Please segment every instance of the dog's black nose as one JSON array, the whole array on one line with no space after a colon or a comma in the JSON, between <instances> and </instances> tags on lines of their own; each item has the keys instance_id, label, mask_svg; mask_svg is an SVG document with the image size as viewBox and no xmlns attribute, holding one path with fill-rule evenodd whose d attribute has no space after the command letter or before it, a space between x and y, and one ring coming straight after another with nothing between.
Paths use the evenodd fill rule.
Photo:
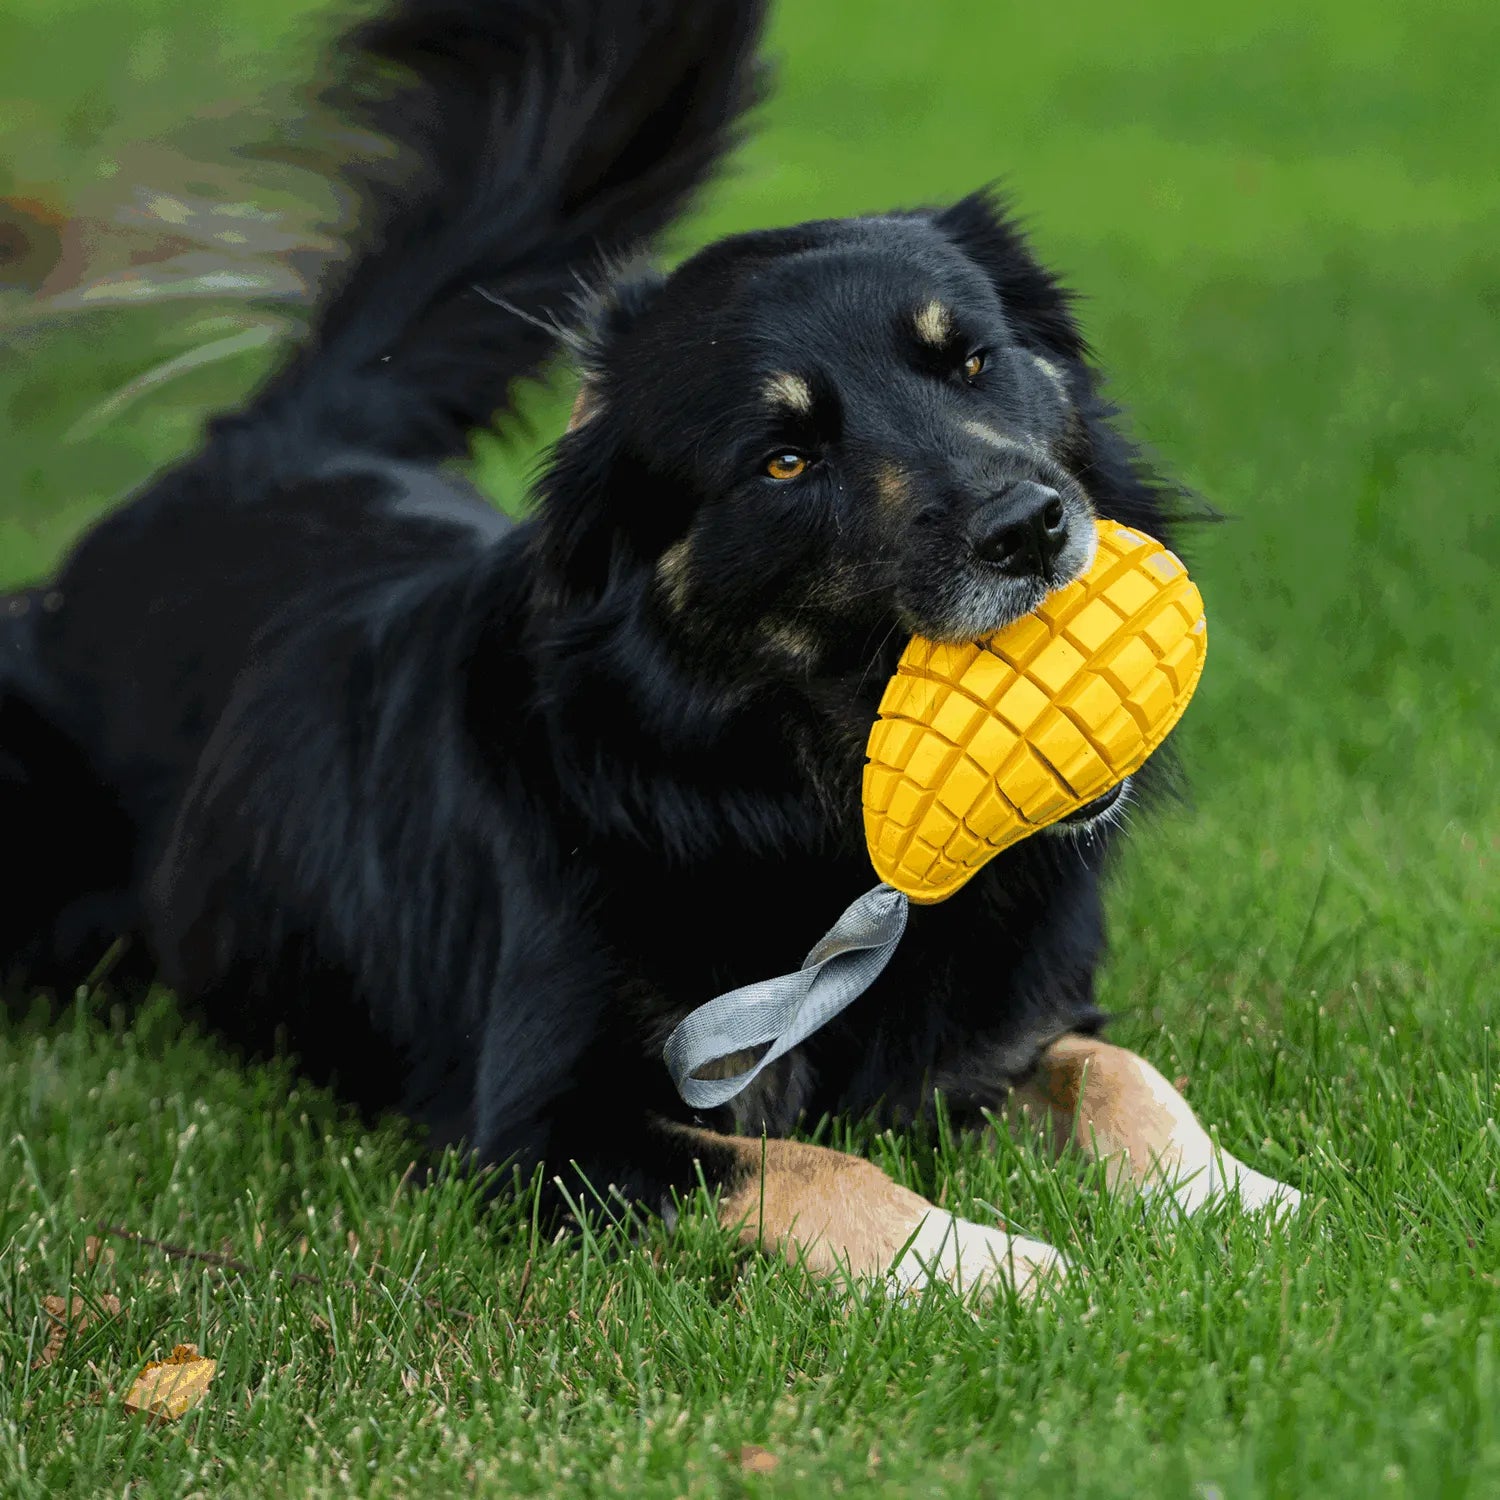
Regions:
<instances>
[{"instance_id":1,"label":"dog's black nose","mask_svg":"<svg viewBox=\"0 0 1500 1500\"><path fill-rule=\"evenodd\" d=\"M971 542L976 558L1013 576L1044 576L1059 555L1067 539L1068 527L1063 501L1057 490L1034 481L1013 481L991 497L977 511L970 525Z\"/></svg>"}]
</instances>

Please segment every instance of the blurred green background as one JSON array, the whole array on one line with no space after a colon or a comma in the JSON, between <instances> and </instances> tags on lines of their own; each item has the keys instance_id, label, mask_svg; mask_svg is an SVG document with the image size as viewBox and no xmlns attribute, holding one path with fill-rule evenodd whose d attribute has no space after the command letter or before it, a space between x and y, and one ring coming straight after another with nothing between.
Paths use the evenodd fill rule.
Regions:
<instances>
[{"instance_id":1,"label":"blurred green background","mask_svg":"<svg viewBox=\"0 0 1500 1500\"><path fill-rule=\"evenodd\" d=\"M773 40L781 81L750 146L673 248L738 228L947 199L999 176L1009 186L1043 253L1083 293L1086 327L1134 429L1166 466L1235 519L1187 540L1210 604L1214 649L1201 702L1187 723L1201 810L1193 834L1178 829L1210 890L1177 899L1246 913L1246 942L1303 943L1299 914L1320 893L1319 922L1366 948L1371 962L1443 969L1447 996L1475 998L1476 924L1494 939L1497 614L1500 304L1495 245L1500 216L1500 29L1489 4L1293 3L1224 8L1173 0L1052 7L801 0L778 10ZM330 135L304 123L300 100L318 49L345 13L296 0L103 3L11 0L0 20L0 196L53 214L84 213L63 282L176 248L181 227L139 211L141 202L191 203L210 235L189 249L243 268L262 242L309 245L337 205L311 173L235 156L241 145L326 146ZM270 322L239 301L213 298L41 317L25 288L0 293L0 584L43 571L89 518L192 439L203 413L235 400L270 358ZM513 504L535 456L484 442L482 472ZM105 404L148 374L205 346L230 352L111 411ZM532 399L537 446L558 429L561 405ZM1127 909L1145 927L1158 892ZM243 218L245 205L281 216L272 226ZM217 211L243 242L214 240Z\"/></svg>"},{"instance_id":2,"label":"blurred green background","mask_svg":"<svg viewBox=\"0 0 1500 1500\"><path fill-rule=\"evenodd\" d=\"M947 199L1003 177L1047 258L1083 293L1085 326L1137 436L1231 519L1184 538L1210 610L1209 669L1183 729L1195 804L1139 830L1111 892L1115 950L1102 986L1121 1040L1148 1053L1239 1153L1323 1204L1308 1240L1157 1232L1093 1194L1090 1178L965 1146L956 1157L880 1138L876 1155L965 1213L992 1202L1092 1265L1092 1305L1053 1324L936 1318L882 1334L881 1354L767 1273L751 1286L700 1242L678 1283L642 1264L603 1274L558 1249L556 1327L491 1388L441 1417L499 1454L492 1421L512 1420L537 1488L582 1487L571 1456L582 1440L645 1494L741 1493L732 1432L797 1451L776 1482L789 1495L871 1483L877 1438L889 1493L1494 1495L1500 1482L1495 1343L1500 1333L1500 1093L1493 1043L1500 946L1500 617L1496 477L1500 472L1500 9L1489 0L1271 0L1243 8L1176 0L977 6L954 0L783 0L773 26L781 79L753 140L670 252L732 229ZM191 441L204 413L234 401L263 370L288 307L229 295L230 281L268 273L268 247L315 261L335 196L305 169L235 156L238 145L327 146L298 101L336 13L298 0L6 0L0 23L0 357L0 586L40 574L99 510ZM0 1312L0 1349L21 1360L38 1296L67 1280L69 1234L108 1212L167 1238L277 1235L340 1261L343 1233L318 1214L353 1182L418 1244L417 1217L450 1214L441 1264L474 1304L532 1271L501 1263L464 1204L392 1193L380 1162L406 1159L395 1136L354 1169L325 1113L277 1115L278 1074L241 1074L201 1042L122 1041L83 1024L0 1045L0 1123L19 1171L3 1224L36 1268ZM291 1398L282 1428L238 1429L227 1396L213 1417L220 1460L254 1480L264 1462L341 1493L360 1443L409 1441L396 1377L341 1349L329 1384ZM246 1389L283 1318L281 1280L236 1305L202 1302L204 1336L224 1340ZM480 444L484 478L513 504L567 401L532 398L535 445ZM108 1413L75 1453L64 1406L30 1451L56 1453L55 1473L119 1479ZM98 306L177 275L219 277L220 295ZM181 1206L178 1152L208 1101L190 1212ZM190 1488L195 1456L162 1447L161 1493ZM615 1294L662 1317L649 1328L604 1316ZM206 349L220 356L141 391L138 382ZM563 1321L579 1274L595 1299L579 1325ZM680 1400L687 1426L631 1424ZM167 1289L136 1317L182 1318ZM765 1407L788 1361L788 1406Z\"/></svg>"}]
</instances>

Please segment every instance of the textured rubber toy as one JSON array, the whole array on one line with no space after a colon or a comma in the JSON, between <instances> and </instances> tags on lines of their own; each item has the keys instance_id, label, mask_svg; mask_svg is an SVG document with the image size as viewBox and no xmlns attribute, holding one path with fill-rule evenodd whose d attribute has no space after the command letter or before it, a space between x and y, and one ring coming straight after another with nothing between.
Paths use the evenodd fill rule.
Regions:
<instances>
[{"instance_id":1,"label":"textured rubber toy","mask_svg":"<svg viewBox=\"0 0 1500 1500\"><path fill-rule=\"evenodd\" d=\"M1088 575L1050 595L1037 610L981 643L954 645L913 638L901 658L869 738L863 787L867 843L879 878L918 903L936 903L956 892L986 861L1011 844L1086 805L1139 768L1181 717L1202 673L1207 641L1203 602L1180 561L1159 542L1118 523L1100 521L1098 555Z\"/></svg>"}]
</instances>

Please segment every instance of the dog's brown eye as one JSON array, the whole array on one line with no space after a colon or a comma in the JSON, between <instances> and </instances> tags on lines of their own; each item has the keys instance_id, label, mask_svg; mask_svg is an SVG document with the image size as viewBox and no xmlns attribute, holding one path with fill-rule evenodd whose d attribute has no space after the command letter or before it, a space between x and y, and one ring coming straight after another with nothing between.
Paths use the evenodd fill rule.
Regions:
<instances>
[{"instance_id":1,"label":"dog's brown eye","mask_svg":"<svg viewBox=\"0 0 1500 1500\"><path fill-rule=\"evenodd\" d=\"M966 378L972 381L977 378L985 366L984 355L980 352L975 352L970 354L964 363L963 370Z\"/></svg>"},{"instance_id":2,"label":"dog's brown eye","mask_svg":"<svg viewBox=\"0 0 1500 1500\"><path fill-rule=\"evenodd\" d=\"M789 480L799 477L807 467L807 459L802 455L791 451L775 454L766 463L766 473L775 480Z\"/></svg>"}]
</instances>

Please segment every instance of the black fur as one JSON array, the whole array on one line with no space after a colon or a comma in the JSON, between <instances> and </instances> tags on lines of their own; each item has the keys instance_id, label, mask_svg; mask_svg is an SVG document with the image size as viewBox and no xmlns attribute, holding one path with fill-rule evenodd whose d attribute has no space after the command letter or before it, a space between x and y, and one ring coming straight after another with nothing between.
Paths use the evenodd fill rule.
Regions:
<instances>
[{"instance_id":1,"label":"black fur","mask_svg":"<svg viewBox=\"0 0 1500 1500\"><path fill-rule=\"evenodd\" d=\"M663 1039L686 1011L728 988L793 968L845 905L873 883L858 806L863 743L883 685L909 632L961 638L1000 626L1084 564L1092 512L1166 531L1161 493L1115 429L1066 297L988 193L948 208L746 234L709 247L671 274L607 288L602 277L674 218L721 157L754 93L761 5L730 0L407 0L359 34L339 101L400 145L405 170L363 179L362 243L295 356L242 411L211 426L201 450L86 534L50 585L10 599L0 664L0 819L30 886L0 914L0 962L37 980L85 966L116 931L132 932L161 976L226 1034L254 1048L285 1041L367 1107L399 1106L491 1161L568 1163L651 1203L692 1181L690 1164L659 1123L687 1118L659 1058ZM940 1085L969 1105L991 1105L1059 1033L1098 1026L1092 981L1104 944L1099 884L1106 829L1081 838L1035 837L996 859L950 903L916 910L893 964L866 996L707 1123L776 1134L825 1111L917 1112ZM513 526L442 467L547 358L582 286L593 288L582 421L559 442L532 519ZM1020 481L1057 491L1068 540L1055 565L1004 572L976 559L975 537L1003 521ZM795 479L771 479L766 461L789 449L807 464ZM810 410L770 389L785 374L806 382Z\"/></svg>"}]
</instances>

